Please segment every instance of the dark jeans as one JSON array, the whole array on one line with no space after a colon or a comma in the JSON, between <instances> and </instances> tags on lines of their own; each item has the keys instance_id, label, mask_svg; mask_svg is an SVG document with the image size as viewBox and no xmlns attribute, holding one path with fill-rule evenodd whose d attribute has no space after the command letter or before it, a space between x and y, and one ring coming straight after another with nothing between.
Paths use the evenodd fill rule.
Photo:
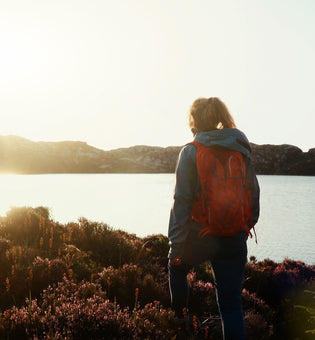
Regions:
<instances>
[{"instance_id":1,"label":"dark jeans","mask_svg":"<svg viewBox=\"0 0 315 340\"><path fill-rule=\"evenodd\" d=\"M245 339L244 322L241 301L241 294L244 269L247 257L246 233L242 232L232 237L227 237L223 238L207 235L200 239L197 232L191 232L186 242L184 254L180 265L174 265L169 263L169 281L172 304L175 314L181 319L183 316L182 312L184 308L188 308L188 303L189 289L187 279L187 275L192 266L208 260L211 263L218 305L221 316L223 335L224 339L228 340L233 339Z\"/></svg>"}]
</instances>

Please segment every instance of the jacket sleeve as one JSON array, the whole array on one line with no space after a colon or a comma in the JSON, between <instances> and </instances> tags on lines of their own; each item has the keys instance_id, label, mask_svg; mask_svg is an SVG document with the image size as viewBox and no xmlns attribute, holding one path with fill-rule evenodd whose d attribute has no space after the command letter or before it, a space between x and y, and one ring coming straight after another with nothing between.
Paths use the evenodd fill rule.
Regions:
<instances>
[{"instance_id":1,"label":"jacket sleeve","mask_svg":"<svg viewBox=\"0 0 315 340\"><path fill-rule=\"evenodd\" d=\"M252 162L249 158L248 160L246 176L247 186L250 191L251 195L252 211L252 221L249 222L249 228L255 227L254 226L258 221L260 210L260 189L256 174L255 173Z\"/></svg>"},{"instance_id":2,"label":"jacket sleeve","mask_svg":"<svg viewBox=\"0 0 315 340\"><path fill-rule=\"evenodd\" d=\"M176 167L176 180L173 205L170 214L168 235L171 247L169 255L170 258L177 256L181 257L184 250L184 244L189 232L189 219L196 192L197 181L196 156L196 150L194 145L187 145L181 150Z\"/></svg>"}]
</instances>

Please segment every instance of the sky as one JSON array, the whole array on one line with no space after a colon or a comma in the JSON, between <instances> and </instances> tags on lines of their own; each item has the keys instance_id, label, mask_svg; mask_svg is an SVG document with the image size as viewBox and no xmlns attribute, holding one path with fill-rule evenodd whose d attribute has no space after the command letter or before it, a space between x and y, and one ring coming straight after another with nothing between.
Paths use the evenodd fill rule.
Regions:
<instances>
[{"instance_id":1,"label":"sky","mask_svg":"<svg viewBox=\"0 0 315 340\"><path fill-rule=\"evenodd\" d=\"M187 123L187 112L195 98L217 96L225 102L234 118L238 128L245 132L251 142L258 144L293 144L306 151L315 145L315 0L309 0L53 0L0 0L0 135L16 135L36 141L52 141L79 140L105 150L136 145L173 146L183 145L192 139Z\"/></svg>"}]
</instances>

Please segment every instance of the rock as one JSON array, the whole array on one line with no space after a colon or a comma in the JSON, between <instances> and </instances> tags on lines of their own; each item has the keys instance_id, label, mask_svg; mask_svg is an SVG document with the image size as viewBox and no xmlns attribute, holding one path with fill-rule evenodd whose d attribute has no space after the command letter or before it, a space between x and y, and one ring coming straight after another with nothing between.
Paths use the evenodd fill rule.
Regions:
<instances>
[{"instance_id":1,"label":"rock","mask_svg":"<svg viewBox=\"0 0 315 340\"><path fill-rule=\"evenodd\" d=\"M315 154L310 151L306 153L302 152L302 150L295 146L284 144L286 145L258 145L252 144L252 157L255 169L258 174L283 175L315 175Z\"/></svg>"}]
</instances>

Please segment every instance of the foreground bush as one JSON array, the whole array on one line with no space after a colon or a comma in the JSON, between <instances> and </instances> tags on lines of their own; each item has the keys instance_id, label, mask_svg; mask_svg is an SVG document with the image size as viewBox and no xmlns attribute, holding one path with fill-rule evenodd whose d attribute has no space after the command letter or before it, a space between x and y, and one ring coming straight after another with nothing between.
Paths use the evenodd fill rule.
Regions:
<instances>
[{"instance_id":1,"label":"foreground bush","mask_svg":"<svg viewBox=\"0 0 315 340\"><path fill-rule=\"evenodd\" d=\"M176 326L176 321L170 309L167 268L168 239L162 235L153 235L143 238L110 228L105 224L81 219L76 223L62 225L50 219L48 208L11 208L6 217L0 217L0 339L126 339L130 338L147 339L185 339ZM315 268L301 262L287 259L280 264L268 259L260 262L252 258L246 267L244 285L242 296L247 339L312 339L315 332L314 306L315 286ZM190 295L190 331L188 339L216 339L222 337L220 321L210 265L202 264L189 273Z\"/></svg>"},{"instance_id":2,"label":"foreground bush","mask_svg":"<svg viewBox=\"0 0 315 340\"><path fill-rule=\"evenodd\" d=\"M102 272L98 274L100 279L96 280L101 283L102 286L107 293L108 297L112 300L116 298L119 303L125 306L129 306L130 307L134 305L134 298L133 294L137 288L140 293L138 297L141 304L145 304L154 301L158 300L165 305L169 302L169 293L167 287L161 285L154 276L146 272L140 267L132 264L128 265L127 264L122 267L115 269L112 267L104 268ZM166 271L163 276L167 276Z\"/></svg>"},{"instance_id":3,"label":"foreground bush","mask_svg":"<svg viewBox=\"0 0 315 340\"><path fill-rule=\"evenodd\" d=\"M87 282L76 283L65 278L56 287L49 286L43 293L40 300L26 301L26 305L20 308L13 307L2 314L0 320L0 332L1 338L23 339L105 339L142 339L149 338L170 339L174 336L176 328L176 321L172 312L162 308L158 302L147 305L140 309L135 296L134 309L122 308L116 303L108 300L100 285Z\"/></svg>"},{"instance_id":4,"label":"foreground bush","mask_svg":"<svg viewBox=\"0 0 315 340\"><path fill-rule=\"evenodd\" d=\"M139 252L141 245L141 240L134 235L118 230L114 230L107 225L107 224L95 222L91 222L84 218L80 218L78 223L71 223L67 225L67 229L69 232L69 242L70 242L81 250L85 251L90 253L93 260L105 266L109 266L111 265L115 267L120 266L126 263L134 262Z\"/></svg>"}]
</instances>

